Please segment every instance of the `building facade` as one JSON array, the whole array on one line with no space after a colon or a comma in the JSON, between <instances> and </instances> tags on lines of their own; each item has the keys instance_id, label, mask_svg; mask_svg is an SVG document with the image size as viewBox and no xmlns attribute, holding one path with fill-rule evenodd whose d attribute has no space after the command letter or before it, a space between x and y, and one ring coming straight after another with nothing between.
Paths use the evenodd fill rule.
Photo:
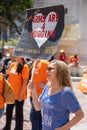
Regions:
<instances>
[{"instance_id":1,"label":"building facade","mask_svg":"<svg viewBox=\"0 0 87 130\"><path fill-rule=\"evenodd\" d=\"M60 41L60 43L58 47L58 52L62 47L66 51L68 55L73 54L78 54L80 56L81 62L86 64L87 52L86 50L87 46L87 0L42 0L44 1L40 0L35 0L34 5L35 9L37 7L49 6L63 4L66 9L67 7L68 11L66 15L65 13L65 27L63 35Z\"/></svg>"}]
</instances>

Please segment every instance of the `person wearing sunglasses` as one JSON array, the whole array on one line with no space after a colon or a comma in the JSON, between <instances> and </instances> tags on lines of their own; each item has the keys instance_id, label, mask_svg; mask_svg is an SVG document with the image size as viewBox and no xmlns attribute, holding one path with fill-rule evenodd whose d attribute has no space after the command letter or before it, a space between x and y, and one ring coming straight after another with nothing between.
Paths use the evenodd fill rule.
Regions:
<instances>
[{"instance_id":1,"label":"person wearing sunglasses","mask_svg":"<svg viewBox=\"0 0 87 130\"><path fill-rule=\"evenodd\" d=\"M28 85L29 89L31 89L32 93L32 95L34 106L37 111L40 110L42 110L42 130L70 130L70 128L77 124L84 116L84 114L82 110L81 106L76 97L73 91L72 83L71 80L70 75L69 73L67 64L61 61L55 60L53 60L50 64L47 70L47 77L48 81L44 88L44 89L39 98L38 99L37 94L34 81L30 81ZM70 113L74 113L75 115L75 116L71 118L73 119L69 119Z\"/></svg>"}]
</instances>

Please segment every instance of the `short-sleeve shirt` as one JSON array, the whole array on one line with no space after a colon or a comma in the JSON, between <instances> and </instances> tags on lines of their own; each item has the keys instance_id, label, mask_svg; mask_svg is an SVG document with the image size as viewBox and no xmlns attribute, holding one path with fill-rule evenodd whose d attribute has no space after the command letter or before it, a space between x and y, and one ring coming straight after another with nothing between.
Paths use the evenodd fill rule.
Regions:
<instances>
[{"instance_id":1,"label":"short-sleeve shirt","mask_svg":"<svg viewBox=\"0 0 87 130\"><path fill-rule=\"evenodd\" d=\"M40 60L40 61L36 67L34 71L34 78L33 78L36 88L38 98L43 90L43 87L39 84L42 83L46 84L47 82L47 69L49 65L49 62L46 60ZM30 90L30 95L32 98L32 93Z\"/></svg>"},{"instance_id":2,"label":"short-sleeve shirt","mask_svg":"<svg viewBox=\"0 0 87 130\"><path fill-rule=\"evenodd\" d=\"M42 93L42 95L40 96L42 107L42 130L55 130L55 128L58 128L62 126L68 122L69 120L69 114L72 112L73 113L79 110L80 109L81 109L80 105L75 96L73 92L69 87L65 87L63 90L56 94L49 96L48 93L48 88L50 87L46 86Z\"/></svg>"},{"instance_id":3,"label":"short-sleeve shirt","mask_svg":"<svg viewBox=\"0 0 87 130\"><path fill-rule=\"evenodd\" d=\"M70 63L79 61L79 57L77 55L76 59L72 54L69 58L69 61Z\"/></svg>"},{"instance_id":4,"label":"short-sleeve shirt","mask_svg":"<svg viewBox=\"0 0 87 130\"><path fill-rule=\"evenodd\" d=\"M27 64L24 64L23 68L21 73L17 73L16 71L17 67L17 63L16 62L12 62L14 63L11 63L10 67L8 69L9 79L10 83L13 88L15 93L16 99L17 100L22 86L23 80L24 79L28 79L29 77L30 70ZM27 95L26 94L26 89L25 89L23 97L23 99L25 99ZM26 86L25 85L25 87L26 87Z\"/></svg>"}]
</instances>

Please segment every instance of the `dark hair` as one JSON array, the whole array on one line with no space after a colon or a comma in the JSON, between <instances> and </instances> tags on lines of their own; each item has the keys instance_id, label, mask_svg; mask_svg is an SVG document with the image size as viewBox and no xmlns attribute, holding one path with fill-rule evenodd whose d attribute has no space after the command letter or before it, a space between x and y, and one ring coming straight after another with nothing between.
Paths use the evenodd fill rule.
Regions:
<instances>
[{"instance_id":1,"label":"dark hair","mask_svg":"<svg viewBox=\"0 0 87 130\"><path fill-rule=\"evenodd\" d=\"M76 54L75 53L74 58L77 58L78 55Z\"/></svg>"},{"instance_id":2,"label":"dark hair","mask_svg":"<svg viewBox=\"0 0 87 130\"><path fill-rule=\"evenodd\" d=\"M19 63L16 71L17 73L21 73L24 65L26 63L23 59L23 63Z\"/></svg>"}]
</instances>

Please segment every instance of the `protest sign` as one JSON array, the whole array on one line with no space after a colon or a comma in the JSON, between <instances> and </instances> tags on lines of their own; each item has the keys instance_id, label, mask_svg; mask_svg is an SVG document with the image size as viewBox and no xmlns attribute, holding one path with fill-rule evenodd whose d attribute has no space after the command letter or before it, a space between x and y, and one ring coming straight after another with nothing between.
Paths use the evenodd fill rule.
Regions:
<instances>
[{"instance_id":1,"label":"protest sign","mask_svg":"<svg viewBox=\"0 0 87 130\"><path fill-rule=\"evenodd\" d=\"M58 42L62 34L64 27L64 6L62 5L55 5L57 6L52 6L40 8L28 9L27 12L27 16L25 20L25 25L19 40L14 52L14 55L19 56L21 56L36 59L48 59L52 54L55 50L57 48Z\"/></svg>"}]
</instances>

